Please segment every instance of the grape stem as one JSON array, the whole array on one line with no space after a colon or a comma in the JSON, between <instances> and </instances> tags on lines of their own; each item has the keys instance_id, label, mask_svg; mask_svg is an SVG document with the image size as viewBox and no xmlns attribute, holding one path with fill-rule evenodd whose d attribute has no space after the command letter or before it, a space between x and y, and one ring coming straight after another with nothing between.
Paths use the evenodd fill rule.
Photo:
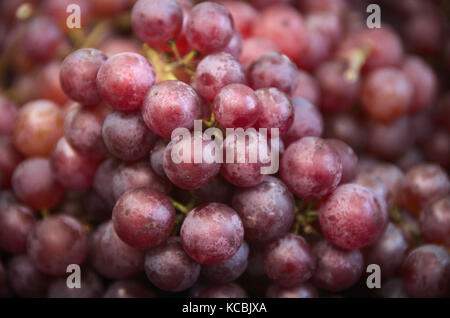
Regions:
<instances>
[{"instance_id":1,"label":"grape stem","mask_svg":"<svg viewBox=\"0 0 450 318\"><path fill-rule=\"evenodd\" d=\"M173 199L171 199L172 203L176 209L186 215L193 209L195 205L195 201L193 199L186 205L183 204Z\"/></svg>"},{"instance_id":2,"label":"grape stem","mask_svg":"<svg viewBox=\"0 0 450 318\"><path fill-rule=\"evenodd\" d=\"M367 47L359 49L355 49L349 52L348 58L347 60L349 65L347 69L344 74L347 80L351 82L356 82L360 76L361 70L366 61L370 54L370 48Z\"/></svg>"},{"instance_id":3,"label":"grape stem","mask_svg":"<svg viewBox=\"0 0 450 318\"><path fill-rule=\"evenodd\" d=\"M50 216L50 212L49 209L45 208L41 210L41 214L42 218L46 218L46 217Z\"/></svg>"}]
</instances>

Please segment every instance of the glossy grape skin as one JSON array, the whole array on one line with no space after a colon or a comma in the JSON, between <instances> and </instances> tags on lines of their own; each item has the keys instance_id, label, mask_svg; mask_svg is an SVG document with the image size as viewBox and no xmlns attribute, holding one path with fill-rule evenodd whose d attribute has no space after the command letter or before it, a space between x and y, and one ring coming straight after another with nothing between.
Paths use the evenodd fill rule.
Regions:
<instances>
[{"instance_id":1,"label":"glossy grape skin","mask_svg":"<svg viewBox=\"0 0 450 318\"><path fill-rule=\"evenodd\" d=\"M305 70L310 71L314 71L319 65L323 63L330 58L332 51L332 44L330 39L324 34L315 29L314 29L307 25L308 33L308 41L306 47L301 54L296 57L294 61L300 67Z\"/></svg>"},{"instance_id":2,"label":"glossy grape skin","mask_svg":"<svg viewBox=\"0 0 450 318\"><path fill-rule=\"evenodd\" d=\"M365 80L361 90L361 100L364 111L373 119L384 122L389 122L398 118L404 114L409 110L413 96L413 87L408 79L402 71L392 68L380 68L369 74Z\"/></svg>"},{"instance_id":3,"label":"glossy grape skin","mask_svg":"<svg viewBox=\"0 0 450 318\"><path fill-rule=\"evenodd\" d=\"M429 204L421 213L420 218L420 225L421 233L423 237L427 242L432 243L445 245L450 247L450 197L449 195Z\"/></svg>"},{"instance_id":4,"label":"glossy grape skin","mask_svg":"<svg viewBox=\"0 0 450 318\"><path fill-rule=\"evenodd\" d=\"M222 4L229 10L232 16L235 28L241 33L244 38L250 37L251 33L252 22L257 18L259 14L257 10L251 5L245 2L238 1L232 0L224 0L218 1Z\"/></svg>"},{"instance_id":5,"label":"glossy grape skin","mask_svg":"<svg viewBox=\"0 0 450 318\"><path fill-rule=\"evenodd\" d=\"M92 270L88 268L82 268L81 273L80 288L69 288L67 285L67 279L64 277L54 279L49 285L47 297L50 298L98 298L103 294L104 284L101 278Z\"/></svg>"},{"instance_id":6,"label":"glossy grape skin","mask_svg":"<svg viewBox=\"0 0 450 318\"><path fill-rule=\"evenodd\" d=\"M305 49L308 39L307 31L302 16L291 7L283 5L277 5L265 9L261 13L260 17L254 21L253 28L253 32L254 36L267 38L278 46L282 52L292 59L293 59Z\"/></svg>"},{"instance_id":7,"label":"glossy grape skin","mask_svg":"<svg viewBox=\"0 0 450 318\"><path fill-rule=\"evenodd\" d=\"M190 130L194 127L194 121L200 117L200 100L195 90L190 86L180 81L174 80L160 82L155 85L149 90L144 102L142 109L142 116L148 128L155 133L166 138L171 138L173 130L177 128L186 128ZM170 121L166 120L170 117Z\"/></svg>"},{"instance_id":8,"label":"glossy grape skin","mask_svg":"<svg viewBox=\"0 0 450 318\"><path fill-rule=\"evenodd\" d=\"M43 158L31 158L25 160L17 166L12 178L12 185L14 192L18 199L33 209L37 210L56 207L62 200L64 195L64 190L57 180L49 159Z\"/></svg>"},{"instance_id":9,"label":"glossy grape skin","mask_svg":"<svg viewBox=\"0 0 450 318\"><path fill-rule=\"evenodd\" d=\"M58 142L52 154L51 159L52 166L55 172L58 182L65 187L74 190L81 190L90 188L93 183L96 171L101 161L83 156L78 153L71 147L66 138L61 138Z\"/></svg>"},{"instance_id":10,"label":"glossy grape skin","mask_svg":"<svg viewBox=\"0 0 450 318\"><path fill-rule=\"evenodd\" d=\"M186 27L186 36L189 44L196 49L206 54L224 47L230 41L233 31L233 21L230 13L226 7L217 3L207 1L206 3L201 3L194 6L190 12Z\"/></svg>"},{"instance_id":11,"label":"glossy grape skin","mask_svg":"<svg viewBox=\"0 0 450 318\"><path fill-rule=\"evenodd\" d=\"M13 137L16 148L27 157L46 156L50 155L59 138L63 135L63 130L64 120L61 111L55 103L45 100L36 100L26 104L20 108L14 127Z\"/></svg>"},{"instance_id":12,"label":"glossy grape skin","mask_svg":"<svg viewBox=\"0 0 450 318\"><path fill-rule=\"evenodd\" d=\"M367 140L367 133L364 127L358 118L348 113L344 113L333 116L326 117L324 128L324 136L328 138L340 139L352 147L355 151L360 152L366 148Z\"/></svg>"},{"instance_id":13,"label":"glossy grape skin","mask_svg":"<svg viewBox=\"0 0 450 318\"><path fill-rule=\"evenodd\" d=\"M217 51L217 53L220 52L224 52L229 54L233 56L234 58L239 59L242 52L243 41L242 36L237 30L234 30L234 31L230 40L227 45L223 48Z\"/></svg>"},{"instance_id":14,"label":"glossy grape skin","mask_svg":"<svg viewBox=\"0 0 450 318\"><path fill-rule=\"evenodd\" d=\"M269 242L282 236L288 232L293 223L295 216L295 203L294 198L285 185L278 178L267 176L261 184L236 192L233 197L232 206L239 214L244 225L246 239L252 242L263 243Z\"/></svg>"},{"instance_id":15,"label":"glossy grape skin","mask_svg":"<svg viewBox=\"0 0 450 318\"><path fill-rule=\"evenodd\" d=\"M14 293L21 297L28 298L38 298L46 296L50 278L37 269L29 257L25 255L16 255L9 260L6 270L8 279L10 286Z\"/></svg>"},{"instance_id":16,"label":"glossy grape skin","mask_svg":"<svg viewBox=\"0 0 450 318\"><path fill-rule=\"evenodd\" d=\"M319 106L321 95L320 97L320 92L318 83L315 77L314 77L305 71L299 69L299 80L297 86L292 94L292 98L301 98L305 99L315 106Z\"/></svg>"},{"instance_id":17,"label":"glossy grape skin","mask_svg":"<svg viewBox=\"0 0 450 318\"><path fill-rule=\"evenodd\" d=\"M64 215L52 215L36 223L32 230L28 235L27 248L27 254L39 270L49 275L59 276L64 275L69 264L76 264L81 265L84 261L87 255L87 234L81 223L71 217Z\"/></svg>"},{"instance_id":18,"label":"glossy grape skin","mask_svg":"<svg viewBox=\"0 0 450 318\"><path fill-rule=\"evenodd\" d=\"M2 229L0 232L0 248L5 251L15 254L22 254L26 252L27 236L36 222L36 219L32 210L26 206L17 204L15 205L11 205L0 211L0 228Z\"/></svg>"},{"instance_id":19,"label":"glossy grape skin","mask_svg":"<svg viewBox=\"0 0 450 318\"><path fill-rule=\"evenodd\" d=\"M102 276L112 279L122 279L127 278L143 270L144 268L144 259L145 255L143 252L128 245L121 240L116 233L112 222L109 221L99 226L90 238L89 249L89 254L90 262L94 269Z\"/></svg>"},{"instance_id":20,"label":"glossy grape skin","mask_svg":"<svg viewBox=\"0 0 450 318\"><path fill-rule=\"evenodd\" d=\"M67 56L62 63L60 73L60 79L61 85L65 93L72 99L84 105L95 105L101 102L102 99L97 88L97 75L101 66L106 62L107 56L100 50L89 48L84 48L76 51Z\"/></svg>"},{"instance_id":21,"label":"glossy grape skin","mask_svg":"<svg viewBox=\"0 0 450 318\"><path fill-rule=\"evenodd\" d=\"M106 291L103 297L106 298L154 298L155 294L146 286L138 281L134 280L118 280L111 284Z\"/></svg>"},{"instance_id":22,"label":"glossy grape skin","mask_svg":"<svg viewBox=\"0 0 450 318\"><path fill-rule=\"evenodd\" d=\"M324 125L322 115L315 106L305 99L301 98L293 98L291 99L294 109L294 119L292 124L289 130L284 134L282 138L285 146L289 146L292 143L304 137L320 137L322 134Z\"/></svg>"},{"instance_id":23,"label":"glossy grape skin","mask_svg":"<svg viewBox=\"0 0 450 318\"><path fill-rule=\"evenodd\" d=\"M58 61L52 61L44 66L42 69L40 69L36 76L36 80L39 86L39 93L40 97L45 99L50 100L61 106L65 104L69 101L69 97L65 93L62 88L60 81L60 77L61 63Z\"/></svg>"},{"instance_id":24,"label":"glossy grape skin","mask_svg":"<svg viewBox=\"0 0 450 318\"><path fill-rule=\"evenodd\" d=\"M342 174L342 163L340 157L326 141L318 137L305 137L288 146L281 159L280 168L281 178L286 184L293 194L302 198L320 198L330 193L337 187L341 180Z\"/></svg>"},{"instance_id":25,"label":"glossy grape skin","mask_svg":"<svg viewBox=\"0 0 450 318\"><path fill-rule=\"evenodd\" d=\"M422 146L425 158L434 162L441 165L442 167L446 168L450 167L450 134L443 130L435 130L431 135L426 143Z\"/></svg>"},{"instance_id":26,"label":"glossy grape skin","mask_svg":"<svg viewBox=\"0 0 450 318\"><path fill-rule=\"evenodd\" d=\"M265 162L264 154L269 152L269 148L266 138L254 130L248 130L244 138L240 139L237 134L227 136L223 143L224 155L224 162L221 167L221 174L227 181L236 186L241 187L251 187L260 183L264 180L265 176L262 172L262 168L264 168Z\"/></svg>"},{"instance_id":27,"label":"glossy grape skin","mask_svg":"<svg viewBox=\"0 0 450 318\"><path fill-rule=\"evenodd\" d=\"M379 265L381 270L381 279L385 279L394 277L398 274L404 260L410 247L403 234L400 228L392 223L389 223L384 232L375 243L363 250L364 260L366 265L373 264Z\"/></svg>"},{"instance_id":28,"label":"glossy grape skin","mask_svg":"<svg viewBox=\"0 0 450 318\"><path fill-rule=\"evenodd\" d=\"M103 123L102 134L107 150L118 158L125 161L135 161L143 158L147 156L155 143L157 138L155 134L147 128L140 112L127 112L115 111L107 116Z\"/></svg>"},{"instance_id":29,"label":"glossy grape skin","mask_svg":"<svg viewBox=\"0 0 450 318\"><path fill-rule=\"evenodd\" d=\"M150 164L153 171L162 179L167 181L168 179L164 171L163 165L164 155L165 149L168 143L167 141L163 139L159 139L155 144L155 145L151 151L150 156Z\"/></svg>"},{"instance_id":30,"label":"glossy grape skin","mask_svg":"<svg viewBox=\"0 0 450 318\"><path fill-rule=\"evenodd\" d=\"M309 245L303 237L295 234L287 234L264 247L263 258L263 264L264 270L267 276L278 285L284 287L293 287L306 281L311 278L315 270L316 264L316 260Z\"/></svg>"},{"instance_id":31,"label":"glossy grape skin","mask_svg":"<svg viewBox=\"0 0 450 318\"><path fill-rule=\"evenodd\" d=\"M402 206L406 207L415 214L419 214L421 211L427 204L448 194L450 190L450 183L449 178L445 171L438 165L425 163L415 166L408 171L401 182L400 189L400 199Z\"/></svg>"},{"instance_id":32,"label":"glossy grape skin","mask_svg":"<svg viewBox=\"0 0 450 318\"><path fill-rule=\"evenodd\" d=\"M327 142L335 151L339 155L341 159L342 165L342 173L341 184L346 183L352 181L355 177L357 173L358 163L358 158L352 148L344 142L340 140L336 139L328 139Z\"/></svg>"},{"instance_id":33,"label":"glossy grape skin","mask_svg":"<svg viewBox=\"0 0 450 318\"><path fill-rule=\"evenodd\" d=\"M242 84L229 84L220 90L214 99L212 106L216 121L224 128L236 128L241 127L245 129L252 126L256 121L260 112L260 104L253 90L247 86Z\"/></svg>"},{"instance_id":34,"label":"glossy grape skin","mask_svg":"<svg viewBox=\"0 0 450 318\"><path fill-rule=\"evenodd\" d=\"M189 212L182 225L180 235L182 244L184 249L188 255L200 264L213 265L221 263L231 258L238 250L243 242L244 232L244 228L241 220L237 212L225 205L220 203L210 203L198 207Z\"/></svg>"},{"instance_id":35,"label":"glossy grape skin","mask_svg":"<svg viewBox=\"0 0 450 318\"><path fill-rule=\"evenodd\" d=\"M285 287L281 287L273 283L268 287L265 296L267 298L318 298L319 294L316 288L312 284L308 283L299 284L299 285L287 288Z\"/></svg>"},{"instance_id":36,"label":"glossy grape skin","mask_svg":"<svg viewBox=\"0 0 450 318\"><path fill-rule=\"evenodd\" d=\"M387 204L388 202L389 207L398 202L401 190L401 184L403 177L404 179L404 174L398 167L393 164L387 163L381 163L383 164L378 164L370 168L367 172L377 178L383 183L387 186L389 194L388 195L388 199Z\"/></svg>"},{"instance_id":37,"label":"glossy grape skin","mask_svg":"<svg viewBox=\"0 0 450 318\"><path fill-rule=\"evenodd\" d=\"M407 57L402 65L402 70L409 80L413 87L413 96L411 104L409 108L410 112L418 112L430 107L436 96L438 85L436 76L430 66L425 61L418 57L414 56Z\"/></svg>"},{"instance_id":38,"label":"glossy grape skin","mask_svg":"<svg viewBox=\"0 0 450 318\"><path fill-rule=\"evenodd\" d=\"M183 189L191 190L196 189L210 182L220 171L221 164L215 160L215 151L221 151L221 149L216 149L215 141L211 140L202 140L204 139L193 135L187 138L177 138L172 140L166 147L164 155L163 167L166 175L171 182ZM201 163L195 163L196 144L198 142L201 153ZM189 158L185 156L190 152Z\"/></svg>"},{"instance_id":39,"label":"glossy grape skin","mask_svg":"<svg viewBox=\"0 0 450 318\"><path fill-rule=\"evenodd\" d=\"M142 41L152 46L164 43L172 39L176 38L181 31L183 20L183 13L177 2L173 0L154 0L150 1L146 0L138 0L134 5L132 10L131 19L133 30L137 37Z\"/></svg>"},{"instance_id":40,"label":"glossy grape skin","mask_svg":"<svg viewBox=\"0 0 450 318\"><path fill-rule=\"evenodd\" d=\"M251 37L243 41L242 50L240 58L240 61L243 66L247 66L251 62L255 60L265 53L270 52L275 52L279 53L279 50L277 46L269 40L265 38L261 37Z\"/></svg>"},{"instance_id":41,"label":"glossy grape skin","mask_svg":"<svg viewBox=\"0 0 450 318\"><path fill-rule=\"evenodd\" d=\"M388 211L388 209L392 208L394 202L393 202L388 189L387 185L381 181L382 180L375 175L366 172L362 172L357 175L354 181L354 183L367 188L371 190L376 197L380 206L383 210Z\"/></svg>"},{"instance_id":42,"label":"glossy grape skin","mask_svg":"<svg viewBox=\"0 0 450 318\"><path fill-rule=\"evenodd\" d=\"M273 128L278 128L278 136L283 136L288 131L292 124L294 119L294 107L289 97L281 91L273 87L271 88L266 88L258 89L255 93L260 103L261 111L258 117L255 127L262 128L266 128L270 137Z\"/></svg>"},{"instance_id":43,"label":"glossy grape skin","mask_svg":"<svg viewBox=\"0 0 450 318\"><path fill-rule=\"evenodd\" d=\"M243 274L247 267L248 262L249 248L248 244L244 241L239 249L231 258L224 262L219 264L213 265L202 265L201 274L203 277L207 278L210 282L223 284L233 282Z\"/></svg>"},{"instance_id":44,"label":"glossy grape skin","mask_svg":"<svg viewBox=\"0 0 450 318\"><path fill-rule=\"evenodd\" d=\"M312 279L315 286L322 289L335 292L345 290L352 286L358 281L362 274L364 269L364 263L362 254L358 249L352 250L343 250L337 247L336 247L326 240L322 240L315 244L312 249L317 261L317 266Z\"/></svg>"},{"instance_id":45,"label":"glossy grape skin","mask_svg":"<svg viewBox=\"0 0 450 318\"><path fill-rule=\"evenodd\" d=\"M230 54L222 52L206 56L197 66L194 81L194 85L197 92L204 98L209 101L214 99L221 89L229 84L235 83L244 84L246 80L244 71L240 63Z\"/></svg>"},{"instance_id":46,"label":"glossy grape skin","mask_svg":"<svg viewBox=\"0 0 450 318\"><path fill-rule=\"evenodd\" d=\"M50 60L55 57L56 57L64 39L63 34L57 24L50 18L43 16L38 16L26 24L24 33L24 37L21 42L23 51L25 52L26 56L36 62L45 62Z\"/></svg>"},{"instance_id":47,"label":"glossy grape skin","mask_svg":"<svg viewBox=\"0 0 450 318\"><path fill-rule=\"evenodd\" d=\"M408 298L408 295L404 287L402 280L398 278L395 278L390 280L383 283L380 289L376 290L375 295L376 297L381 298Z\"/></svg>"},{"instance_id":48,"label":"glossy grape skin","mask_svg":"<svg viewBox=\"0 0 450 318\"><path fill-rule=\"evenodd\" d=\"M200 274L201 266L188 256L183 249L179 237L171 237L163 244L149 251L146 256L145 263L145 271L147 276L152 284L161 289L166 291L175 292L182 291L192 287L197 280Z\"/></svg>"},{"instance_id":49,"label":"glossy grape skin","mask_svg":"<svg viewBox=\"0 0 450 318\"><path fill-rule=\"evenodd\" d=\"M116 109L122 111L129 111L137 109L141 107L146 95L148 91L156 82L156 74L152 65L140 54L124 52L111 56L100 68L97 74L97 88L103 100Z\"/></svg>"},{"instance_id":50,"label":"glossy grape skin","mask_svg":"<svg viewBox=\"0 0 450 318\"><path fill-rule=\"evenodd\" d=\"M361 80L359 78L355 80L351 80L346 77L345 72L347 68L346 64L338 60L330 60L320 65L316 71L316 78L320 89L321 95L320 109L325 113L336 113L348 111L356 103L361 84Z\"/></svg>"},{"instance_id":51,"label":"glossy grape skin","mask_svg":"<svg viewBox=\"0 0 450 318\"><path fill-rule=\"evenodd\" d=\"M97 194L107 203L109 207L113 207L116 201L114 195L112 184L115 172L120 165L120 161L113 157L112 157L102 162L98 168L95 174L93 183L93 187Z\"/></svg>"},{"instance_id":52,"label":"glossy grape skin","mask_svg":"<svg viewBox=\"0 0 450 318\"><path fill-rule=\"evenodd\" d=\"M275 87L289 95L291 95L297 87L299 79L299 72L295 64L284 55L274 52L268 52L263 54L248 64L246 68L246 74L247 80L250 86L255 89Z\"/></svg>"},{"instance_id":53,"label":"glossy grape skin","mask_svg":"<svg viewBox=\"0 0 450 318\"><path fill-rule=\"evenodd\" d=\"M247 298L248 296L245 290L240 286L233 282L226 284L212 284L202 289L196 298Z\"/></svg>"},{"instance_id":54,"label":"glossy grape skin","mask_svg":"<svg viewBox=\"0 0 450 318\"><path fill-rule=\"evenodd\" d=\"M1 190L0 193L0 212L4 209L11 205L18 203L18 202L12 191L8 190Z\"/></svg>"},{"instance_id":55,"label":"glossy grape skin","mask_svg":"<svg viewBox=\"0 0 450 318\"><path fill-rule=\"evenodd\" d=\"M146 250L158 246L168 238L175 224L175 210L169 198L161 192L155 191L150 188L137 188L124 193L118 200L113 210L112 218L115 230L120 239L127 244L135 248Z\"/></svg>"},{"instance_id":56,"label":"glossy grape skin","mask_svg":"<svg viewBox=\"0 0 450 318\"><path fill-rule=\"evenodd\" d=\"M9 136L13 134L14 123L17 117L18 111L18 107L12 102L8 100L0 94L0 112L2 115L0 118L0 135L7 135Z\"/></svg>"},{"instance_id":57,"label":"glossy grape skin","mask_svg":"<svg viewBox=\"0 0 450 318\"><path fill-rule=\"evenodd\" d=\"M122 194L130 190L142 187L147 187L153 190L168 194L171 189L171 185L160 179L151 169L147 161L140 161L142 162L128 163L123 163L117 167L113 173L112 184L112 189L115 201L119 199Z\"/></svg>"},{"instance_id":58,"label":"glossy grape skin","mask_svg":"<svg viewBox=\"0 0 450 318\"><path fill-rule=\"evenodd\" d=\"M420 298L429 298L444 297L448 291L450 279L450 257L447 251L443 248L436 245L423 245L411 251L404 261L402 268L402 277L405 288L407 292L411 297Z\"/></svg>"},{"instance_id":59,"label":"glossy grape skin","mask_svg":"<svg viewBox=\"0 0 450 318\"><path fill-rule=\"evenodd\" d=\"M65 119L64 132L65 137L70 145L79 153L82 155L94 158L102 158L108 153L102 137L102 128L104 120L111 111L110 108L100 103L99 105L90 107L89 108L79 105L70 112Z\"/></svg>"},{"instance_id":60,"label":"glossy grape skin","mask_svg":"<svg viewBox=\"0 0 450 318\"><path fill-rule=\"evenodd\" d=\"M11 185L11 178L14 171L17 166L22 160L22 156L15 148L10 137L0 135L0 188L7 187Z\"/></svg>"},{"instance_id":61,"label":"glossy grape skin","mask_svg":"<svg viewBox=\"0 0 450 318\"><path fill-rule=\"evenodd\" d=\"M321 203L319 210L319 220L322 231L326 238L335 245L341 248L350 250L368 246L375 242L385 230L388 218L386 210L381 206L374 193L367 188L354 184L346 184L340 186L328 197Z\"/></svg>"}]
</instances>

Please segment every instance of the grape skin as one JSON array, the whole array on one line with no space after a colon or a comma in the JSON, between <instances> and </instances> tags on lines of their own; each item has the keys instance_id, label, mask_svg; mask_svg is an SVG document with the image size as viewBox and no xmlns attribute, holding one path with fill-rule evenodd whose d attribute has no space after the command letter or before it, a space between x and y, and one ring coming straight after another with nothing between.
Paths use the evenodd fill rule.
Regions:
<instances>
[{"instance_id":1,"label":"grape skin","mask_svg":"<svg viewBox=\"0 0 450 318\"><path fill-rule=\"evenodd\" d=\"M17 204L16 205L12 205L0 210L0 227L3 231L0 231L0 246L2 250L15 254L21 254L26 253L27 247L27 238L28 234L36 223L36 218L33 213L33 211L26 206Z\"/></svg>"},{"instance_id":2,"label":"grape skin","mask_svg":"<svg viewBox=\"0 0 450 318\"><path fill-rule=\"evenodd\" d=\"M272 283L268 288L266 292L265 297L270 298L318 298L319 296L317 289L313 285L309 283L300 284L296 286L288 288L284 287L281 287L277 285Z\"/></svg>"},{"instance_id":3,"label":"grape skin","mask_svg":"<svg viewBox=\"0 0 450 318\"><path fill-rule=\"evenodd\" d=\"M14 124L16 120L18 112L18 107L13 103L1 95L0 96L0 112L2 115L0 118L0 135L12 135L13 133Z\"/></svg>"},{"instance_id":4,"label":"grape skin","mask_svg":"<svg viewBox=\"0 0 450 318\"><path fill-rule=\"evenodd\" d=\"M155 298L155 293L146 286L138 281L129 279L130 280L120 280L116 281L109 286L105 293L103 297L106 298Z\"/></svg>"},{"instance_id":5,"label":"grape skin","mask_svg":"<svg viewBox=\"0 0 450 318\"><path fill-rule=\"evenodd\" d=\"M245 290L240 286L233 282L226 284L212 284L206 287L200 292L196 298L247 298L248 296Z\"/></svg>"},{"instance_id":6,"label":"grape skin","mask_svg":"<svg viewBox=\"0 0 450 318\"><path fill-rule=\"evenodd\" d=\"M0 135L0 188L10 187L11 183L11 178L15 169L19 165L22 160L22 156L15 148L12 141L9 137Z\"/></svg>"},{"instance_id":7,"label":"grape skin","mask_svg":"<svg viewBox=\"0 0 450 318\"><path fill-rule=\"evenodd\" d=\"M29 257L25 255L16 255L9 260L6 270L7 274L7 277L13 291L21 297L28 298L40 298L46 296L50 278L37 269Z\"/></svg>"},{"instance_id":8,"label":"grape skin","mask_svg":"<svg viewBox=\"0 0 450 318\"><path fill-rule=\"evenodd\" d=\"M420 214L420 227L423 238L428 242L450 246L450 197L448 194L447 196L428 204Z\"/></svg>"}]
</instances>

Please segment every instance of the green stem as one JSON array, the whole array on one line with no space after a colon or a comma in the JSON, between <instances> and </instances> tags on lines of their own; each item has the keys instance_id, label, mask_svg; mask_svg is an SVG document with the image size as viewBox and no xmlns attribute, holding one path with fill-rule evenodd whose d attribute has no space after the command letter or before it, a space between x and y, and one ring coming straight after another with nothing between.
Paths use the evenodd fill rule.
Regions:
<instances>
[{"instance_id":1,"label":"green stem","mask_svg":"<svg viewBox=\"0 0 450 318\"><path fill-rule=\"evenodd\" d=\"M171 199L172 203L176 209L186 215L193 209L195 205L195 201L193 200L192 200L186 205L183 204L173 199Z\"/></svg>"},{"instance_id":2,"label":"green stem","mask_svg":"<svg viewBox=\"0 0 450 318\"><path fill-rule=\"evenodd\" d=\"M349 82L356 82L360 76L361 70L363 66L367 60L370 54L370 49L366 47L365 48L352 50L349 54L347 59L348 65L348 67L344 75Z\"/></svg>"},{"instance_id":3,"label":"green stem","mask_svg":"<svg viewBox=\"0 0 450 318\"><path fill-rule=\"evenodd\" d=\"M182 63L182 59L178 49L175 42L172 40L171 39L168 43L172 50L174 54L177 61L181 63Z\"/></svg>"}]
</instances>

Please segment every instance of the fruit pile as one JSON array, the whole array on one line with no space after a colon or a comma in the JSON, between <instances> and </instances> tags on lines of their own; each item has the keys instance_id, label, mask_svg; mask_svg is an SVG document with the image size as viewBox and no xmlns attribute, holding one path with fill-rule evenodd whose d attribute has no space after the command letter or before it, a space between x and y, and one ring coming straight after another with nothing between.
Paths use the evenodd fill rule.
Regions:
<instances>
[{"instance_id":1,"label":"fruit pile","mask_svg":"<svg viewBox=\"0 0 450 318\"><path fill-rule=\"evenodd\" d=\"M450 297L450 72L449 2L437 0L378 1L382 23L370 29L367 22L378 19L366 10L371 0L225 0L215 1L169 0L6 0L0 3L0 295L4 297L274 297ZM204 154L232 153L230 162L195 161L195 146ZM81 267L81 288L71 288L67 283L71 263ZM244 152L238 155L237 142L228 129L245 129ZM173 138L176 130L192 131L199 121L201 137ZM268 165L261 153L270 151L278 169L269 175L262 172ZM176 161L173 154L184 152L192 160ZM208 129L224 133L205 138ZM215 144L222 144L219 151L209 153ZM271 134L265 139L260 139L265 128ZM70 27L79 20L81 28Z\"/></svg>"}]
</instances>

